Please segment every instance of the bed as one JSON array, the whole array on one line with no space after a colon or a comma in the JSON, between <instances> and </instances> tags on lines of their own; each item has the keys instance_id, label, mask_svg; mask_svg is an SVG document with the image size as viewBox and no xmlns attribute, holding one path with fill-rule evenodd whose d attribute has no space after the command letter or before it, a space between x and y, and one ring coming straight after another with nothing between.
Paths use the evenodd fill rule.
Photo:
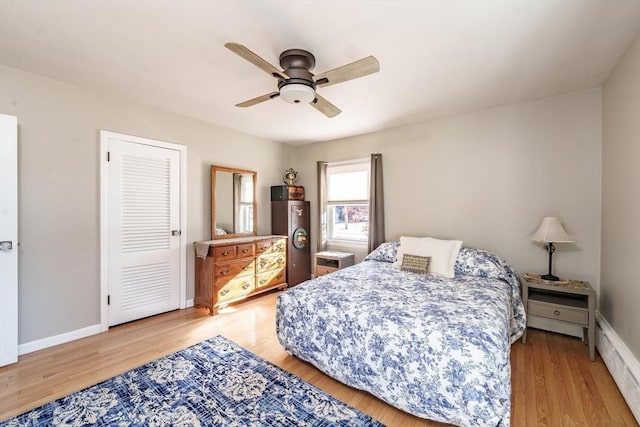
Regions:
<instances>
[{"instance_id":1,"label":"bed","mask_svg":"<svg viewBox=\"0 0 640 427\"><path fill-rule=\"evenodd\" d=\"M398 241L383 244L357 265L311 280L284 292L277 299L276 326L278 339L287 352L314 365L328 375L352 387L366 391L402 410L423 418L465 426L508 426L510 422L511 386L510 345L522 335L526 322L516 273L508 264L492 253L474 248L462 248L455 259L455 277L447 278L402 271L392 265L399 247Z\"/></svg>"}]
</instances>

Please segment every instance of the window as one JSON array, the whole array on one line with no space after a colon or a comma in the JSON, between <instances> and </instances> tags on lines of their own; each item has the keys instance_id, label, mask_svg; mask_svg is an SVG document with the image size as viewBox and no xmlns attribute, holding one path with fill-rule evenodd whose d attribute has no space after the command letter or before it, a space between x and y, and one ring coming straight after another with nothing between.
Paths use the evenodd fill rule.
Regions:
<instances>
[{"instance_id":1,"label":"window","mask_svg":"<svg viewBox=\"0 0 640 427\"><path fill-rule=\"evenodd\" d=\"M327 240L336 240L366 243L368 238L369 218L369 193L370 159L361 159L348 162L328 163L326 173L326 185L327 195L326 200Z\"/></svg>"}]
</instances>

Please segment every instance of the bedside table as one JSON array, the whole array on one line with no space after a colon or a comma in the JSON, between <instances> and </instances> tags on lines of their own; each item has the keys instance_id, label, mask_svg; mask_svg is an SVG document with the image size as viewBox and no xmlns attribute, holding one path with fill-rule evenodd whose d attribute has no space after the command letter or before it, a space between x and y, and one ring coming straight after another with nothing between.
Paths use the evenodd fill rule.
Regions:
<instances>
[{"instance_id":1,"label":"bedside table","mask_svg":"<svg viewBox=\"0 0 640 427\"><path fill-rule=\"evenodd\" d=\"M568 280L563 280L556 282L544 280L534 275L526 274L521 277L523 303L527 313L527 325L535 328L577 336L588 343L590 361L595 360L595 292L587 282ZM582 337L574 332L577 326L582 328ZM526 328L521 341L526 344Z\"/></svg>"},{"instance_id":2,"label":"bedside table","mask_svg":"<svg viewBox=\"0 0 640 427\"><path fill-rule=\"evenodd\" d=\"M334 251L324 251L315 253L315 265L314 272L317 277L322 276L354 264L354 253L349 253Z\"/></svg>"}]
</instances>

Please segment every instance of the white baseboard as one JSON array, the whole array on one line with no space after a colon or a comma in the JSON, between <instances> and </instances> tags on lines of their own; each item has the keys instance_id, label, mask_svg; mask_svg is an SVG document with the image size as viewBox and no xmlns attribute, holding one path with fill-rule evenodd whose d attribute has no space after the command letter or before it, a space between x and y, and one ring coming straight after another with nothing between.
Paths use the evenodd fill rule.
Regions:
<instances>
[{"instance_id":1,"label":"white baseboard","mask_svg":"<svg viewBox=\"0 0 640 427\"><path fill-rule=\"evenodd\" d=\"M91 326L42 339L18 345L18 354L21 355L68 342L96 334L102 332L101 324Z\"/></svg>"},{"instance_id":2,"label":"white baseboard","mask_svg":"<svg viewBox=\"0 0 640 427\"><path fill-rule=\"evenodd\" d=\"M596 334L596 346L608 369L636 419L640 424L640 360L637 359L620 338L611 326L601 314L597 311L596 316L597 323Z\"/></svg>"},{"instance_id":3,"label":"white baseboard","mask_svg":"<svg viewBox=\"0 0 640 427\"><path fill-rule=\"evenodd\" d=\"M189 299L187 300L186 301L186 308L189 308L194 306L194 301L193 299Z\"/></svg>"}]
</instances>

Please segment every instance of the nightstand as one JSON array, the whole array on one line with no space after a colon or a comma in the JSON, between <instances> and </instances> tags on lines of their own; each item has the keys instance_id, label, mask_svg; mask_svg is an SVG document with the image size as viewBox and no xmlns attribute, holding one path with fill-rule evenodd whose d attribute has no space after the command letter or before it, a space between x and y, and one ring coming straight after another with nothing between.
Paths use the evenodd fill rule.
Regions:
<instances>
[{"instance_id":1,"label":"nightstand","mask_svg":"<svg viewBox=\"0 0 640 427\"><path fill-rule=\"evenodd\" d=\"M322 276L354 264L354 253L349 253L334 251L324 251L315 253L315 267L314 272L317 277Z\"/></svg>"},{"instance_id":2,"label":"nightstand","mask_svg":"<svg viewBox=\"0 0 640 427\"><path fill-rule=\"evenodd\" d=\"M556 282L544 280L534 275L526 274L521 277L523 303L527 313L527 327L531 327L576 336L588 343L590 361L595 360L595 293L589 283L583 281L563 280ZM526 328L521 341L526 344ZM581 334L574 332L580 330Z\"/></svg>"}]
</instances>

